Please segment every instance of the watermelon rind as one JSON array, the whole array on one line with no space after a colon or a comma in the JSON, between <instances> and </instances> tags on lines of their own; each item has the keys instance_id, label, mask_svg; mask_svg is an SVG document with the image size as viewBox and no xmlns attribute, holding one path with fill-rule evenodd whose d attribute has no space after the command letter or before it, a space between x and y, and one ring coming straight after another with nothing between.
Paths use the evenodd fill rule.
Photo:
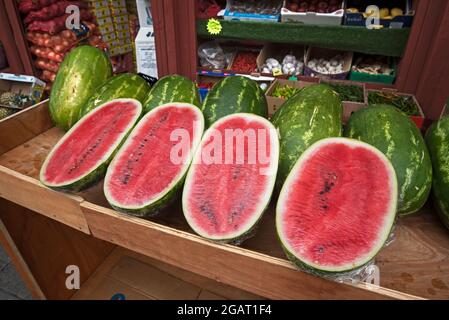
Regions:
<instances>
[{"instance_id":1,"label":"watermelon rind","mask_svg":"<svg viewBox=\"0 0 449 320\"><path fill-rule=\"evenodd\" d=\"M161 105L171 103L185 103L192 104L198 107L200 106L200 102L199 93L195 83L185 77L178 75L170 75L163 77L156 82L149 92L143 103L144 114Z\"/></svg>"},{"instance_id":2,"label":"watermelon rind","mask_svg":"<svg viewBox=\"0 0 449 320\"><path fill-rule=\"evenodd\" d=\"M217 120L225 116L236 113L249 113L258 115L267 118L268 116L268 112L267 101L263 91L255 81L243 76L228 76L216 83L206 96L201 107L205 118L206 126L207 127L211 126Z\"/></svg>"},{"instance_id":3,"label":"watermelon rind","mask_svg":"<svg viewBox=\"0 0 449 320\"><path fill-rule=\"evenodd\" d=\"M97 48L85 45L76 48L66 55L59 69L52 87L49 102L49 108L52 121L58 127L66 131L74 125L79 119L80 110L94 92L112 76L112 66L109 59L104 52Z\"/></svg>"},{"instance_id":4,"label":"watermelon rind","mask_svg":"<svg viewBox=\"0 0 449 320\"><path fill-rule=\"evenodd\" d=\"M426 141L432 162L433 168L433 178L432 197L433 201L441 220L445 226L445 227L449 229L449 117L444 117L432 125L428 130L426 134Z\"/></svg>"},{"instance_id":5,"label":"watermelon rind","mask_svg":"<svg viewBox=\"0 0 449 320\"><path fill-rule=\"evenodd\" d=\"M138 75L129 73L123 73L125 74L120 74L111 78L99 88L96 91L81 108L79 118L81 118L86 114L97 107L111 100L123 98L133 98L143 103L148 94L148 93L151 88L149 84L144 79Z\"/></svg>"},{"instance_id":6,"label":"watermelon rind","mask_svg":"<svg viewBox=\"0 0 449 320\"><path fill-rule=\"evenodd\" d=\"M134 99L116 99L103 104L87 114L79 121L61 138L48 155L41 168L40 175L40 179L41 183L50 188L58 191L75 192L84 190L100 181L105 175L108 166L114 157L116 152L138 121L142 114L143 109L141 103ZM127 103L131 102L139 109L133 120L129 124L127 128L110 148L109 152L104 155L101 159L99 159L95 167L89 172L77 179L69 180L59 184L53 184L47 181L44 176L45 169L47 166L54 152L67 138L74 131L83 123L83 120L88 119L91 115L112 103Z\"/></svg>"},{"instance_id":7,"label":"watermelon rind","mask_svg":"<svg viewBox=\"0 0 449 320\"><path fill-rule=\"evenodd\" d=\"M422 134L411 119L391 105L371 105L352 114L345 129L345 136L365 142L372 145L384 153L391 162L396 171L399 187L399 194L398 211L401 216L413 214L422 208L426 202L430 193L432 184L432 166L430 156L424 140Z\"/></svg>"},{"instance_id":8,"label":"watermelon rind","mask_svg":"<svg viewBox=\"0 0 449 320\"><path fill-rule=\"evenodd\" d=\"M266 119L258 115L247 113L237 113L223 117L217 121L205 131L202 141L195 154L190 168L186 177L182 198L182 204L183 212L187 222L194 232L206 239L221 243L241 244L245 240L253 236L262 217L269 205L275 185L279 156L279 142L277 134L271 136L270 145L271 151L274 155L267 175L271 177L266 190L264 199L260 202L256 213L243 230L230 234L225 237L219 236L212 236L197 227L191 216L188 201L189 189L192 183L193 177L195 172L195 168L194 164L201 163L202 151L202 142L208 140L217 126L219 126L224 122L235 117L242 117L250 120L254 120L262 122L271 130L276 131L273 125Z\"/></svg>"},{"instance_id":9,"label":"watermelon rind","mask_svg":"<svg viewBox=\"0 0 449 320\"><path fill-rule=\"evenodd\" d=\"M199 108L192 104L186 103L168 103L157 107L146 113L129 135L128 138L117 152L116 156L109 166L106 174L104 186L104 193L107 200L111 206L116 210L123 213L138 217L151 217L160 213L160 211L172 203L177 197L184 183L185 177L197 147L200 143L204 127L204 118ZM133 143L133 138L139 131L140 127L144 125L147 118L149 118L163 108L171 107L174 106L181 108L193 108L198 115L198 121L196 121L196 128L193 129L197 133L192 143L192 149L188 158L178 176L155 198L141 205L137 205L133 206L120 204L113 198L108 190L108 182L117 166L117 162L119 159L121 154L128 146L128 145ZM160 170L164 170L162 166Z\"/></svg>"},{"instance_id":10,"label":"watermelon rind","mask_svg":"<svg viewBox=\"0 0 449 320\"><path fill-rule=\"evenodd\" d=\"M276 228L278 238L287 257L299 268L314 274L325 275L339 274L349 272L360 268L371 262L385 244L389 237L393 228L396 217L398 192L398 185L395 171L391 163L385 155L376 148L366 143L357 140L346 138L337 137L323 139L317 142L310 147L301 155L288 176L281 190L276 207ZM387 219L377 242L377 245L363 257L352 263L333 268L322 266L297 255L283 236L282 217L283 205L286 201L287 196L289 195L290 187L297 175L298 171L306 160L316 152L322 146L334 143L343 143L350 146L366 148L376 154L386 165L390 174L391 188L391 202L390 207L387 213Z\"/></svg>"},{"instance_id":11,"label":"watermelon rind","mask_svg":"<svg viewBox=\"0 0 449 320\"><path fill-rule=\"evenodd\" d=\"M306 87L286 101L276 112L271 120L275 127L278 129L280 137L280 157L277 182L277 189L280 190L286 178L296 162L303 152L315 142L325 138L334 137L338 137L342 135L342 116L343 112L342 103L337 93L330 86L323 84L319 84Z\"/></svg>"}]
</instances>

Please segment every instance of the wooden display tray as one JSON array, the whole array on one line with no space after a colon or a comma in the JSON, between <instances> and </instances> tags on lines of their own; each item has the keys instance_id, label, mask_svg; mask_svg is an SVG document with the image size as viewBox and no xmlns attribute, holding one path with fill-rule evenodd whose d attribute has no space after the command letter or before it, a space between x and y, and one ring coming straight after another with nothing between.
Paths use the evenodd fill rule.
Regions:
<instances>
[{"instance_id":1,"label":"wooden display tray","mask_svg":"<svg viewBox=\"0 0 449 320\"><path fill-rule=\"evenodd\" d=\"M45 102L19 113L5 121L0 121L0 172L1 176L0 195L9 200L76 229L89 233L94 237L115 244L156 260L220 282L265 298L276 299L415 299L422 298L449 299L449 232L444 228L430 208L426 207L420 214L400 220L395 230L396 240L378 255L376 262L380 269L380 287L367 284L349 284L330 281L296 270L286 258L276 237L274 225L274 211L272 207L265 214L254 237L248 240L240 247L216 244L196 236L186 223L179 204L169 207L157 218L146 220L120 214L109 207L104 197L101 184L75 196L55 192L44 187L38 181L39 169L51 147L62 137L63 132L51 125Z\"/></svg>"},{"instance_id":2,"label":"wooden display tray","mask_svg":"<svg viewBox=\"0 0 449 320\"><path fill-rule=\"evenodd\" d=\"M70 299L75 300L175 300L259 300L263 298L253 294L225 285L204 277L158 261L119 247L116 247L75 294Z\"/></svg>"}]
</instances>

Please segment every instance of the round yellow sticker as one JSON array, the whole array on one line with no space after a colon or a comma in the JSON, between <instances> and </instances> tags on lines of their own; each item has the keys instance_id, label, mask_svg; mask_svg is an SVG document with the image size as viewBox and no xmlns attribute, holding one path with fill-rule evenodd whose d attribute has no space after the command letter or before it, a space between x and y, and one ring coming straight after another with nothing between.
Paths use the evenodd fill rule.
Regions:
<instances>
[{"instance_id":1,"label":"round yellow sticker","mask_svg":"<svg viewBox=\"0 0 449 320\"><path fill-rule=\"evenodd\" d=\"M221 22L217 19L212 18L208 20L207 26L207 30L210 34L214 35L218 35L222 31L222 27Z\"/></svg>"}]
</instances>

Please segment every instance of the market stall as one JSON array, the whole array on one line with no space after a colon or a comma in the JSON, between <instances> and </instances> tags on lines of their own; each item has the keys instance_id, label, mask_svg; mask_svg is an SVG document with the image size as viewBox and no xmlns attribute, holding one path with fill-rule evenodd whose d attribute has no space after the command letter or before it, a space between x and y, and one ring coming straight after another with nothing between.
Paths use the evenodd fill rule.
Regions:
<instances>
[{"instance_id":1,"label":"market stall","mask_svg":"<svg viewBox=\"0 0 449 320\"><path fill-rule=\"evenodd\" d=\"M93 4L85 7L97 13L90 30L100 30L84 36L100 41L86 46L75 45L65 52L53 78L45 79L54 83L49 99L23 109L0 120L0 239L35 298L49 299L447 299L449 297L449 232L439 218L432 200L427 201L432 169L442 171L434 155L438 147L427 141L430 158L422 134L433 120L439 119L446 102L449 66L443 59L449 50L443 40L449 29L443 12L449 13L448 3L421 0L407 2L402 14L389 8L389 16L383 13L379 28L369 29L355 25L366 18L361 7L357 11L348 9L357 5L326 3L327 12L303 12L298 1L281 1L266 18L274 21L242 21L227 17L233 12L226 1L151 1L159 81L121 72L114 57L127 55L133 47L126 31L117 30L124 23L109 23L114 29L109 34L99 19L109 21L104 6ZM300 197L290 190L300 190L296 183L316 134L333 146L333 137L342 135L367 142L382 151L380 139L356 117L364 112L374 122L391 112L395 142L406 138L413 142L396 145L383 153L361 142L358 146L371 156L362 155L367 167L371 161L377 170L359 171L368 178L358 185L346 180L345 192L332 202L323 196L335 188L326 178L337 179L338 161L327 162L324 167L331 170L314 179L325 179L314 184L325 187L320 193L320 208L310 209L306 220L318 225L311 212L327 212L330 205L347 212L349 207L360 220L345 228L368 225L362 213L372 210L370 217L380 217L363 230L363 238L377 232L371 243L358 238L352 241L368 246L369 257L351 258L352 269L333 259L331 266L310 261L289 247L292 234L279 227L280 216L296 210L288 208L289 197ZM190 164L193 154L177 168L164 163L166 131L162 131L166 118L170 119L170 129L178 126L192 131L192 147L201 150L210 136L209 126L223 131L228 121L236 127L243 122L257 123L257 128L276 129L282 139L268 134L270 178L250 176L244 166L220 174L221 166ZM320 254L341 246L346 251L346 232L336 234L312 254ZM67 287L67 266L77 266L82 281L79 290ZM418 167L409 169L416 156L396 161L391 155L399 149L405 152L423 152ZM305 141L303 158L284 146L291 132L295 141ZM220 221L215 210L234 202L222 220L236 224L213 233ZM104 147L98 166L82 168L84 160ZM394 172L418 172L413 182L398 180ZM427 190L397 197L397 194L414 183ZM312 101L329 109L315 108L309 115L307 94L320 97ZM36 52L29 56L37 77L41 75ZM108 38L124 39L116 43L118 49L101 47ZM390 104L381 117L371 113L382 109L369 107L376 104ZM32 46L39 42L24 31L22 35L32 43L26 44L32 54ZM239 214L248 209L249 221L239 222ZM141 176L153 194L133 180ZM74 74L87 81L72 87ZM210 59L210 50L223 55L221 59ZM194 179L207 169L210 178ZM311 125L316 117L324 119L317 127ZM328 272L351 271L340 277ZM3 47L18 50L10 41ZM361 160L354 154L346 162ZM7 59L9 72L15 61ZM339 138L342 144L350 144L349 139ZM118 133L108 129L112 122ZM63 173L79 175L68 179ZM301 131L302 123L312 126ZM366 195L371 188L377 196ZM129 8L127 1L118 8ZM356 199L366 200L362 205Z\"/></svg>"}]
</instances>

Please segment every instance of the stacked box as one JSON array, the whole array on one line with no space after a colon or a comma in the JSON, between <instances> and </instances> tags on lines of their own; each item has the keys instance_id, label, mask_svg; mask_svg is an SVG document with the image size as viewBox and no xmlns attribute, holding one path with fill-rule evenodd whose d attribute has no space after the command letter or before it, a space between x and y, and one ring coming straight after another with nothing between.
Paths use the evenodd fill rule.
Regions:
<instances>
[{"instance_id":1,"label":"stacked box","mask_svg":"<svg viewBox=\"0 0 449 320\"><path fill-rule=\"evenodd\" d=\"M132 45L133 41L131 37L129 25L129 16L126 4L126 0L108 0L109 7L112 14L113 22L114 27L116 36L116 41L114 44L114 48L111 48L111 55L119 55L127 53L132 51Z\"/></svg>"}]
</instances>

